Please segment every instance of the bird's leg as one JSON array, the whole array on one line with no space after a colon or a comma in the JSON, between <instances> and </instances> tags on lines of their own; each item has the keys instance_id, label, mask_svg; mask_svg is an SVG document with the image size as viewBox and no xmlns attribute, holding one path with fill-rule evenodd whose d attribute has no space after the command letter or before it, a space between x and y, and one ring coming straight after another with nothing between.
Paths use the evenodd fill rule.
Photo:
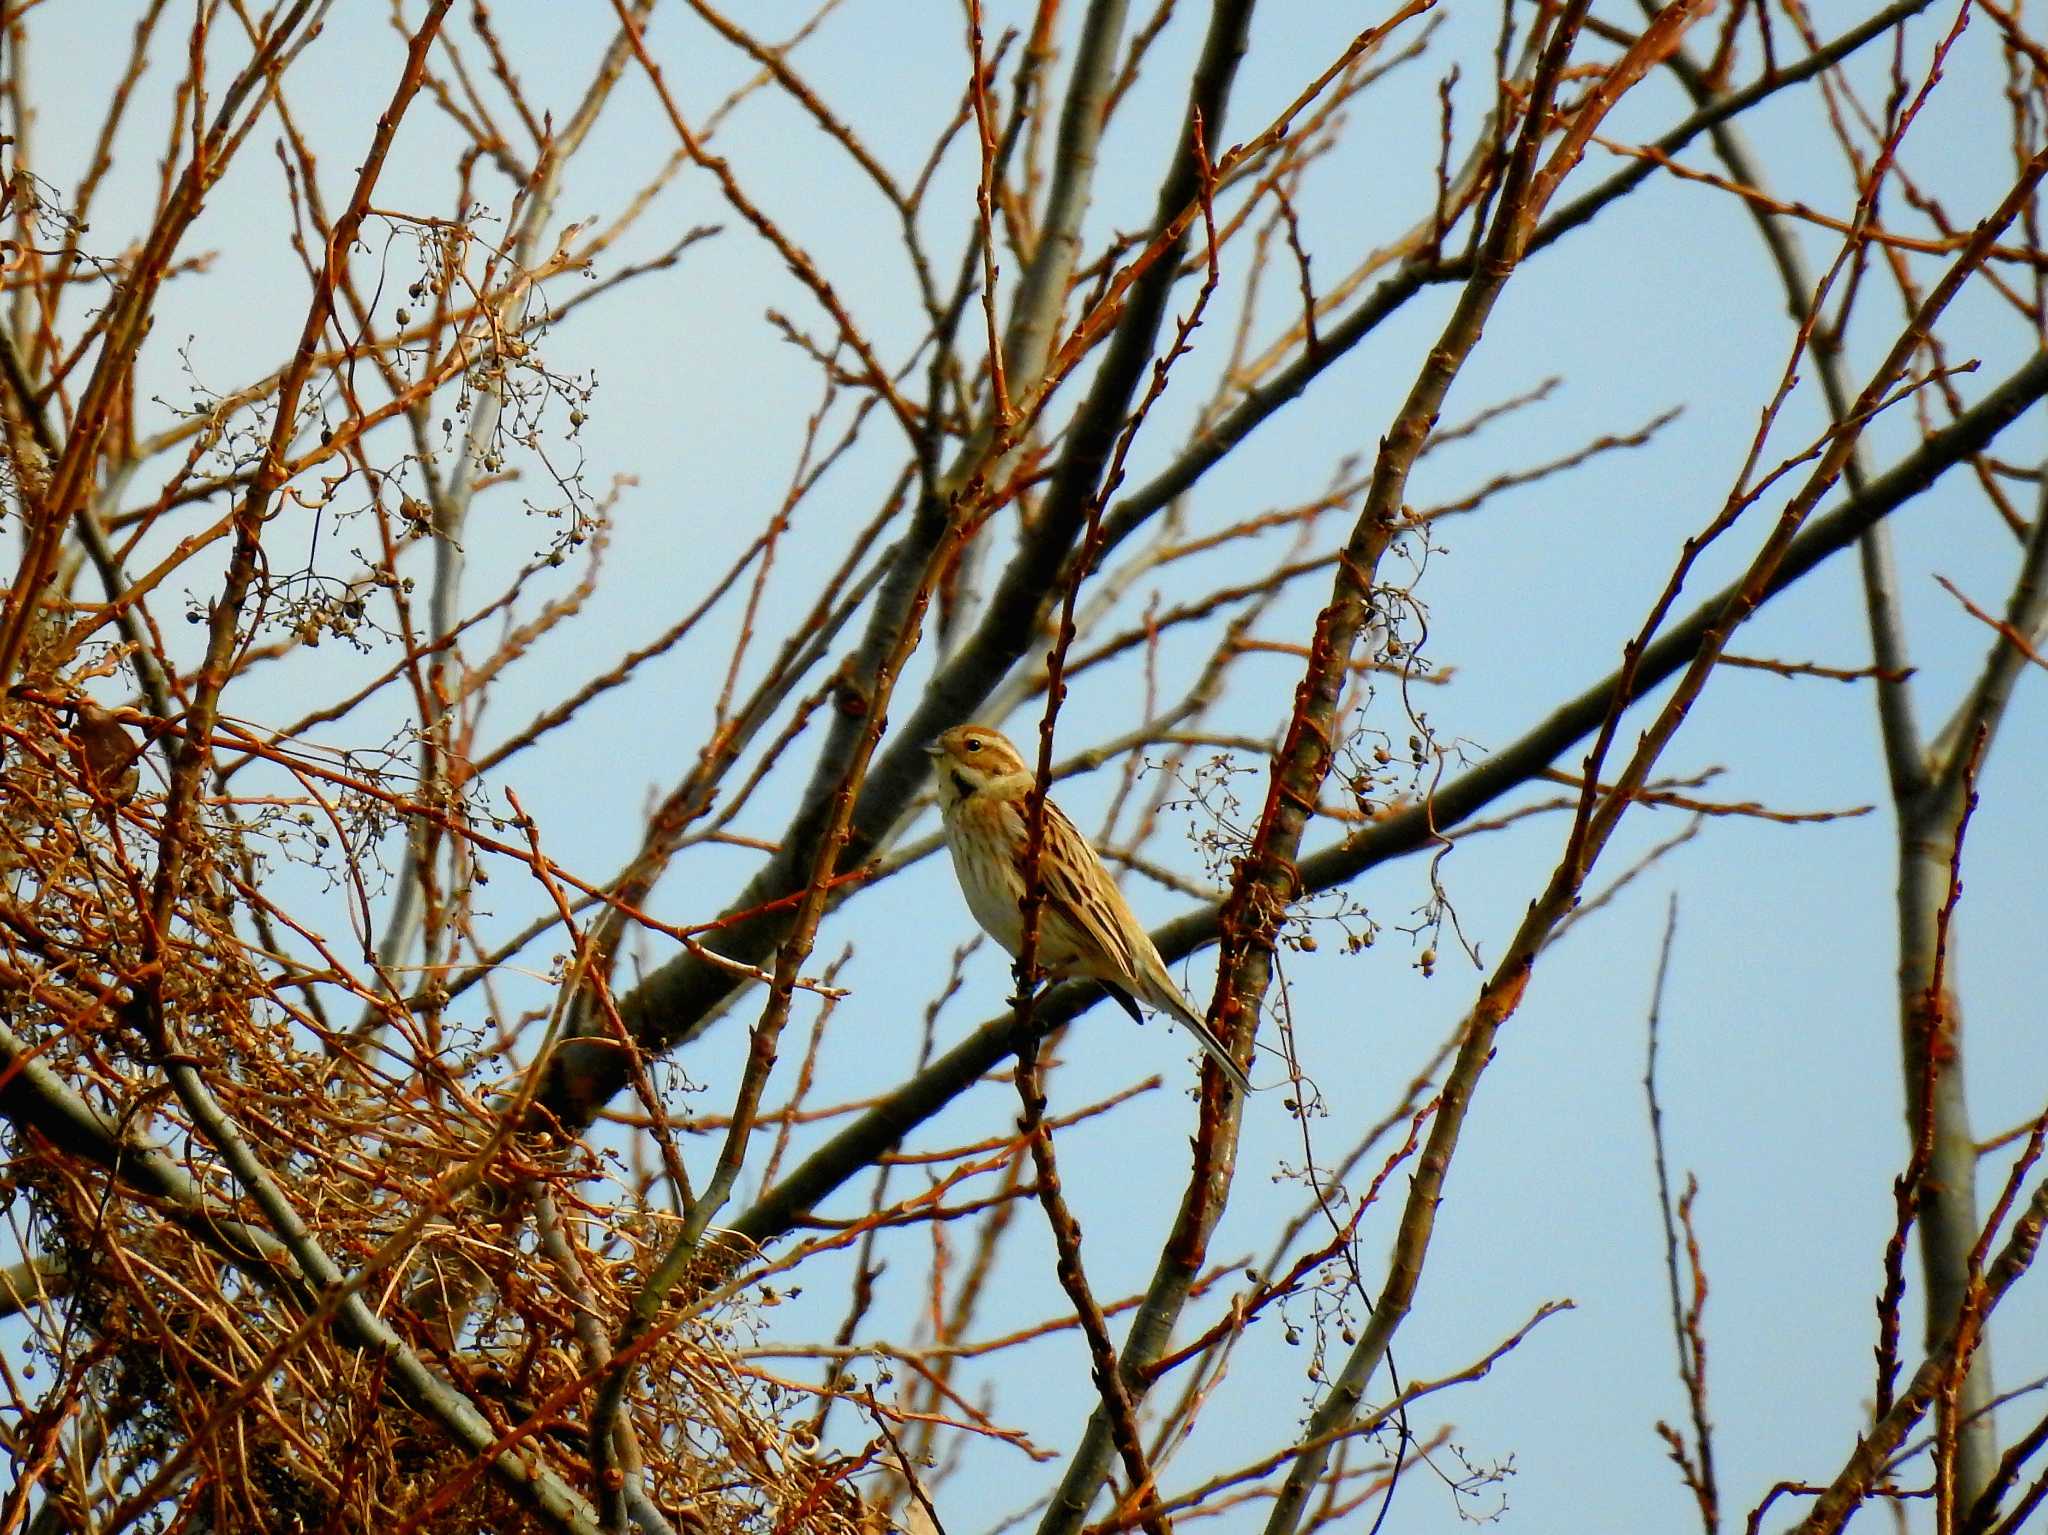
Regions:
<instances>
[{"instance_id":1,"label":"bird's leg","mask_svg":"<svg viewBox=\"0 0 2048 1535\"><path fill-rule=\"evenodd\" d=\"M1045 984L1044 972L1034 965L1028 972L1019 967L1013 968L1013 980L1017 989L1008 1000L1011 1007L1021 1009L1029 1005Z\"/></svg>"}]
</instances>

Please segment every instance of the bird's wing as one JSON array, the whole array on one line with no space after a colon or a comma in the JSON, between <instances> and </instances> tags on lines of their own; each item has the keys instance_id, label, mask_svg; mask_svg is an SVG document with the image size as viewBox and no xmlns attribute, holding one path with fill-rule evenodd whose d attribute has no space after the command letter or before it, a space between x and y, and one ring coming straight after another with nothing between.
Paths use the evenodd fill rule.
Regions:
<instances>
[{"instance_id":1,"label":"bird's wing","mask_svg":"<svg viewBox=\"0 0 2048 1535\"><path fill-rule=\"evenodd\" d=\"M1137 983L1140 974L1128 929L1133 925L1121 896L1087 840L1049 799L1045 805L1045 838L1040 873L1048 909L1073 930L1075 935L1097 951L1123 977Z\"/></svg>"},{"instance_id":2,"label":"bird's wing","mask_svg":"<svg viewBox=\"0 0 2048 1535\"><path fill-rule=\"evenodd\" d=\"M1136 1016L1130 992L1172 1015L1186 1027L1241 1095L1252 1091L1247 1074L1174 984L1150 938L1131 912L1092 847L1067 818L1048 799L1041 871L1049 914L1071 926L1121 971L1122 981L1109 983L1110 993Z\"/></svg>"}]
</instances>

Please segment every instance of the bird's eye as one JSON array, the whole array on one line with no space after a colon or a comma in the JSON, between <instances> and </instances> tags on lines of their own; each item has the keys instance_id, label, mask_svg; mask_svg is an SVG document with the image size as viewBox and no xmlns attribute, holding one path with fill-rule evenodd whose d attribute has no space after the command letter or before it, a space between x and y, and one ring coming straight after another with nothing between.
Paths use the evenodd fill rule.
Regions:
<instances>
[{"instance_id":1,"label":"bird's eye","mask_svg":"<svg viewBox=\"0 0 2048 1535\"><path fill-rule=\"evenodd\" d=\"M970 737L966 743L966 747L969 752L978 752L982 749L983 743L980 739Z\"/></svg>"}]
</instances>

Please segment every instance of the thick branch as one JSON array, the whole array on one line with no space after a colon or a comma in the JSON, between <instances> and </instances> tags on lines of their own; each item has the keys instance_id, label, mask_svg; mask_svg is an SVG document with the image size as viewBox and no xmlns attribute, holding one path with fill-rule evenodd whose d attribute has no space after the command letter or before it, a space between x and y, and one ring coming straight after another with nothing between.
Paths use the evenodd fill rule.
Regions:
<instances>
[{"instance_id":1,"label":"thick branch","mask_svg":"<svg viewBox=\"0 0 2048 1535\"><path fill-rule=\"evenodd\" d=\"M1250 0L1230 0L1218 6L1191 91L1190 107L1161 188L1154 227L1181 231L1128 290L1124 312L1084 402L1067 428L1063 452L1030 534L998 585L980 625L877 756L860 790L838 867L857 866L891 833L930 770L923 743L964 716L1027 649L1049 592L1083 527L1137 386L1145 374L1180 262L1188 213L1195 206L1201 169L1190 147L1197 117L1212 137L1222 121L1251 9ZM926 498L896 555L897 564L879 596L863 646L849 666L841 711L817 763L805 802L780 841L780 848L728 909L733 920L715 936L720 951L735 958L764 956L789 928L788 909L760 910L795 893L827 822L833 786L872 705L862 686L903 632L926 564L948 527L950 508ZM620 1001L620 1015L644 1050L658 1054L696 1035L734 993L732 973L685 952L660 968ZM558 1050L537 1102L544 1114L580 1130L624 1083L625 1062L608 1041L578 1039Z\"/></svg>"},{"instance_id":2,"label":"thick branch","mask_svg":"<svg viewBox=\"0 0 2048 1535\"><path fill-rule=\"evenodd\" d=\"M1536 776L1602 723L1621 679L1617 672L1590 686L1507 746L1440 789L1427 805L1405 809L1299 861L1304 891L1334 889L1375 866L1416 851ZM734 1228L757 1243L782 1235L835 1189L1016 1050L1017 1042L1007 1013L984 1024L833 1137L739 1217ZM1772 600L1890 514L1927 490L1947 469L1981 451L2022 412L2048 394L2048 354L2038 354L1972 408L1856 495L1809 523L1793 542L1761 596ZM1689 664L1716 615L1734 594L1732 587L1716 594L1666 630L1644 653L1634 675L1637 698ZM1209 904L1183 914L1153 933L1163 955L1172 962L1217 941L1221 908ZM1072 1021L1100 998L1094 987L1070 982L1051 989L1037 1003L1036 1018L1046 1028Z\"/></svg>"}]
</instances>

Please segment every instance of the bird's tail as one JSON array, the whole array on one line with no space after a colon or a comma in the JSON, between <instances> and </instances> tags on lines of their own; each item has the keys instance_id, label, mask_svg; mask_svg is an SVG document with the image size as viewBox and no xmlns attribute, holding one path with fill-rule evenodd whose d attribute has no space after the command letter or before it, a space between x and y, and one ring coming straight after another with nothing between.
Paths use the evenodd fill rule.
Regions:
<instances>
[{"instance_id":1,"label":"bird's tail","mask_svg":"<svg viewBox=\"0 0 2048 1535\"><path fill-rule=\"evenodd\" d=\"M1248 1096L1252 1089L1246 1072L1231 1055L1229 1049L1215 1034L1204 1017L1196 1012L1179 990L1169 982L1152 987L1156 995L1147 997L1190 1031L1204 1052L1218 1067L1241 1095Z\"/></svg>"}]
</instances>

